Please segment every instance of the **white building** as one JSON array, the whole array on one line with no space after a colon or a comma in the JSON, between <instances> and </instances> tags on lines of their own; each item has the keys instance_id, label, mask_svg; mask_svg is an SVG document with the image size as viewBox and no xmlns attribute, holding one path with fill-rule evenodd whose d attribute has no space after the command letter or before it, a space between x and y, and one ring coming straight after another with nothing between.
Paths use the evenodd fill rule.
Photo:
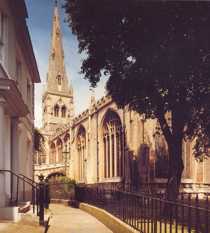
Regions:
<instances>
[{"instance_id":1,"label":"white building","mask_svg":"<svg viewBox=\"0 0 210 233\"><path fill-rule=\"evenodd\" d=\"M17 214L18 207L7 207L12 205L13 197L10 195L15 193L17 180L11 176L10 172L1 171L3 170L8 170L18 174L22 174L30 178L33 178L33 140L34 118L34 83L40 82L40 79L34 54L26 21L28 16L26 6L24 0L1 0L0 3L0 171L0 219L7 219L14 218ZM19 188L19 199L21 199L23 194L21 189L23 188L20 183ZM26 186L26 200L30 195L30 189Z\"/></svg>"}]
</instances>

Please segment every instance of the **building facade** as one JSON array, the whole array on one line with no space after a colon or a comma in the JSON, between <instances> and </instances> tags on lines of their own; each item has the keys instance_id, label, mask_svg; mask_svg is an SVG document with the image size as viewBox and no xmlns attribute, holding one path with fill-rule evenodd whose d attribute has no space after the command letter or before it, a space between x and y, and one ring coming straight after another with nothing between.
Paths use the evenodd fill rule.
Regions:
<instances>
[{"instance_id":1,"label":"building facade","mask_svg":"<svg viewBox=\"0 0 210 233\"><path fill-rule=\"evenodd\" d=\"M0 219L7 219L14 218L17 214L17 207L7 207L11 205L11 188L15 192L16 188L15 183L12 187L11 173L7 172L2 172L2 170L8 170L18 174L24 175L32 179L33 177L33 140L34 118L34 83L40 82L40 79L34 54L26 21L28 16L24 0L17 1L15 0L2 0L0 4L0 171ZM26 192L28 192L28 196L30 196L30 191L26 186ZM20 188L20 195L22 195L21 186Z\"/></svg>"},{"instance_id":2,"label":"building facade","mask_svg":"<svg viewBox=\"0 0 210 233\"><path fill-rule=\"evenodd\" d=\"M159 184L165 183L167 174L168 162L167 146L158 124L157 120L146 120L136 112L130 110L126 107L123 109L119 109L110 96L105 96L98 101L92 96L90 103L89 108L79 115L74 117L73 104L73 93L72 88L66 90L65 98L69 98L66 103L61 92L62 88L58 90L59 80L56 75L60 72L60 68L55 65L50 56L47 90L44 95L43 100L43 110L44 124L42 130L43 134L46 135L46 151L41 154L36 155L37 164L35 167L36 176L41 173L46 176L53 173L61 173L65 174L79 183L116 183L121 182L126 186L131 186L138 190L143 186L141 185L150 183ZM199 163L193 159L193 142L183 142L183 157L185 168L183 174L183 188L187 190L194 190L198 187L204 190L209 189L210 179L210 160ZM52 45L55 44L54 39L56 35L60 37L60 31L59 22L54 18L58 18L57 7L55 7L53 23ZM56 55L62 51L61 46L52 46L51 55L56 59ZM68 111L69 116L62 121L62 109L63 103ZM64 64L64 56L60 56L58 64ZM65 74L61 72L61 77L67 82ZM57 35L55 29L56 25L59 27ZM53 98L46 100L49 95L53 95ZM52 85L54 91L49 91Z\"/></svg>"}]
</instances>

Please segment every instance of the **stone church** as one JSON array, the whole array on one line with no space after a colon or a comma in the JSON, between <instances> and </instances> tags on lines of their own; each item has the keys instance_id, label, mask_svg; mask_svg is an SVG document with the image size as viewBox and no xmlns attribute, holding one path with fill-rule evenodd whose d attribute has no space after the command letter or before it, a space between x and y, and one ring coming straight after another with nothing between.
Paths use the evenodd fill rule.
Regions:
<instances>
[{"instance_id":1,"label":"stone church","mask_svg":"<svg viewBox=\"0 0 210 233\"><path fill-rule=\"evenodd\" d=\"M157 121L155 120L146 120L141 116L135 112L131 111L126 107L120 110L110 96L105 96L98 100L92 96L90 101L89 108L77 116L74 115L74 108L73 89L70 83L65 70L64 56L58 6L55 4L53 20L51 49L49 57L49 65L47 77L47 88L43 96L43 126L41 131L45 138L45 150L41 153L35 154L35 180L40 173L46 177L51 174L60 173L66 175L80 183L121 183L137 188L144 184L150 183L160 185L166 183L166 178L168 166L167 158L167 147ZM182 180L183 188L194 191L198 188L202 190L210 189L210 160L206 160L202 163L197 162L193 157L193 142L183 142L183 158L185 167Z\"/></svg>"}]
</instances>

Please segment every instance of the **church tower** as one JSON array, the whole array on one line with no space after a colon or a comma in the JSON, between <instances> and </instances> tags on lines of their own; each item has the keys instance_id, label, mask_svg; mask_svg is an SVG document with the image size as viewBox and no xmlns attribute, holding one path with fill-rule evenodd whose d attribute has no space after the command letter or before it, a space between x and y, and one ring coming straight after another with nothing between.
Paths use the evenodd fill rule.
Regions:
<instances>
[{"instance_id":1,"label":"church tower","mask_svg":"<svg viewBox=\"0 0 210 233\"><path fill-rule=\"evenodd\" d=\"M44 130L50 134L54 132L57 129L70 122L73 116L74 109L73 108L73 88L69 85L68 80L66 73L64 59L64 54L62 41L62 37L60 23L59 11L57 1L55 1L53 20L52 26L52 30L51 49L49 57L49 63L47 77L47 87L42 99L43 107L43 126Z\"/></svg>"}]
</instances>

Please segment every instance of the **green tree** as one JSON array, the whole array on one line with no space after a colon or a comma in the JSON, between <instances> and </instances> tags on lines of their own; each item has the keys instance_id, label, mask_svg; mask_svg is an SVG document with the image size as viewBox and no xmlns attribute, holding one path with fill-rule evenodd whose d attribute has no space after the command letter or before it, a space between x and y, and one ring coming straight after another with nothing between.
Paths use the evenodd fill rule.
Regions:
<instances>
[{"instance_id":1,"label":"green tree","mask_svg":"<svg viewBox=\"0 0 210 233\"><path fill-rule=\"evenodd\" d=\"M145 114L146 118L157 118L167 143L169 152L169 168L167 192L167 198L171 200L177 197L183 171L182 150L182 139L198 137L195 156L202 156L206 151L208 140L210 116L210 2L162 1L118 0L66 0L65 7L68 22L79 42L79 51L87 53L82 64L81 71L94 87L103 75L108 75L107 91L121 108L126 105L141 114ZM166 117L170 111L171 117L170 121Z\"/></svg>"},{"instance_id":2,"label":"green tree","mask_svg":"<svg viewBox=\"0 0 210 233\"><path fill-rule=\"evenodd\" d=\"M37 152L44 152L44 141L45 141L44 137L40 131L36 128L34 130L34 150Z\"/></svg>"}]
</instances>

